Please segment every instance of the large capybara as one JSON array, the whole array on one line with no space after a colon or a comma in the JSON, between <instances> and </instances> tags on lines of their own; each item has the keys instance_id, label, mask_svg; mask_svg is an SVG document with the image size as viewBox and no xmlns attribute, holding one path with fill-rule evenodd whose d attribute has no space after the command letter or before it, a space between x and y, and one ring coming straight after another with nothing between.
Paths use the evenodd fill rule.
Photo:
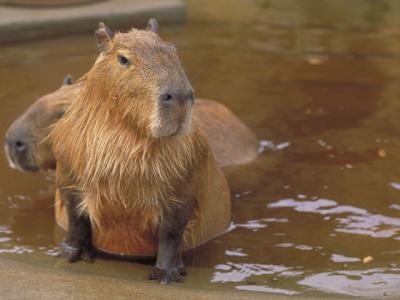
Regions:
<instances>
[{"instance_id":1,"label":"large capybara","mask_svg":"<svg viewBox=\"0 0 400 300\"><path fill-rule=\"evenodd\" d=\"M230 193L226 180L214 159L205 137L198 124L190 117L195 94L180 63L174 46L163 41L157 34L157 23L151 19L148 31L133 29L126 33L118 33L113 37L104 27L96 30L96 37L103 54L84 77L85 83L79 94L63 117L55 125L51 134L52 146L57 161L56 184L68 214L68 230L62 247L69 262L92 259L92 228L96 228L98 233L113 232L122 243L147 245L148 254L157 254L156 266L148 277L163 283L181 280L183 273L182 248L189 244L196 245L227 230L230 219Z\"/></svg>"}]
</instances>

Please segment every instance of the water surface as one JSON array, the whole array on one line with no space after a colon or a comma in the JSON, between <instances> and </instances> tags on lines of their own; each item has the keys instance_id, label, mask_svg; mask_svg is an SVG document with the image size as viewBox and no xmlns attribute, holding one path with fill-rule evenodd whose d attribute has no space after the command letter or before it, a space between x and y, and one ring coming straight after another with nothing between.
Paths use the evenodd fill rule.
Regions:
<instances>
[{"instance_id":1,"label":"water surface","mask_svg":"<svg viewBox=\"0 0 400 300\"><path fill-rule=\"evenodd\" d=\"M202 288L253 291L291 295L310 295L400 296L400 264L400 161L398 155L400 144L399 98L400 62L400 3L396 1L340 0L322 1L256 0L250 1L206 0L200 1L190 0L188 4L188 22L181 26L161 26L161 35L177 45L181 58L198 96L221 101L241 118L260 138L260 157L254 164L225 170L231 186L233 206L232 231L185 255L189 273L184 286ZM53 257L59 232L54 223L51 192L52 180L50 174L22 174L8 168L5 159L0 159L0 256L73 272L81 272L141 280L150 269L148 265L99 260L93 265L81 264L69 265ZM1 144L7 127L36 97L58 88L66 72L78 77L87 71L96 56L95 44L91 34L3 47L0 53L0 112ZM372 256L373 262L362 263L366 256Z\"/></svg>"}]
</instances>

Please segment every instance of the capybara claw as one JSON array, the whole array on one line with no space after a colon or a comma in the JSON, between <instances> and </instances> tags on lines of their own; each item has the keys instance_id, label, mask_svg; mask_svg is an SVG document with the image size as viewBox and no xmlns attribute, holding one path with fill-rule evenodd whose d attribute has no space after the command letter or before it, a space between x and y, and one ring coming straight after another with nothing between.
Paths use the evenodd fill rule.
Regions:
<instances>
[{"instance_id":1,"label":"capybara claw","mask_svg":"<svg viewBox=\"0 0 400 300\"><path fill-rule=\"evenodd\" d=\"M180 271L180 275L182 276L186 276L187 274L187 272L185 268L183 267L181 267L179 271Z\"/></svg>"},{"instance_id":2,"label":"capybara claw","mask_svg":"<svg viewBox=\"0 0 400 300\"><path fill-rule=\"evenodd\" d=\"M79 260L80 250L78 247L74 247L70 245L65 242L64 242L60 244L61 251L61 255L66 258L66 260L70 263L74 262L78 260Z\"/></svg>"},{"instance_id":3,"label":"capybara claw","mask_svg":"<svg viewBox=\"0 0 400 300\"><path fill-rule=\"evenodd\" d=\"M80 256L82 260L88 263L92 263L95 259L95 254L92 247L88 248L84 247L86 248L81 249L81 253Z\"/></svg>"},{"instance_id":4,"label":"capybara claw","mask_svg":"<svg viewBox=\"0 0 400 300\"><path fill-rule=\"evenodd\" d=\"M183 278L183 276L186 276L186 272L184 268L182 267L180 268L176 268L164 269L154 268L154 270L148 275L148 279L151 280L155 280L159 281L160 284L168 284L171 282L182 282Z\"/></svg>"},{"instance_id":5,"label":"capybara claw","mask_svg":"<svg viewBox=\"0 0 400 300\"><path fill-rule=\"evenodd\" d=\"M83 246L84 247L75 247L70 245L65 242L64 242L59 246L61 247L62 255L70 263L76 262L80 260L82 260L90 263L94 261L94 252L92 248Z\"/></svg>"}]
</instances>

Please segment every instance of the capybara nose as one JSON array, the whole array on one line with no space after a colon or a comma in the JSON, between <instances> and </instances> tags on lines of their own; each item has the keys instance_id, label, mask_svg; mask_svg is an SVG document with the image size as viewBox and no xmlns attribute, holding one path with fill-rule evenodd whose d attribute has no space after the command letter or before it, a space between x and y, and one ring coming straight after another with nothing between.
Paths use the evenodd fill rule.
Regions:
<instances>
[{"instance_id":1,"label":"capybara nose","mask_svg":"<svg viewBox=\"0 0 400 300\"><path fill-rule=\"evenodd\" d=\"M6 142L8 147L17 153L19 152L23 152L27 147L27 144L23 141L19 139L7 139L7 141Z\"/></svg>"},{"instance_id":2,"label":"capybara nose","mask_svg":"<svg viewBox=\"0 0 400 300\"><path fill-rule=\"evenodd\" d=\"M160 102L164 103L168 103L172 102L174 97L171 94L167 93L166 94L162 94L160 97Z\"/></svg>"},{"instance_id":3,"label":"capybara nose","mask_svg":"<svg viewBox=\"0 0 400 300\"><path fill-rule=\"evenodd\" d=\"M166 104L183 104L187 102L188 101L193 102L194 100L194 95L193 90L190 90L186 91L172 92L165 93L160 95L159 99L161 103Z\"/></svg>"},{"instance_id":4,"label":"capybara nose","mask_svg":"<svg viewBox=\"0 0 400 300\"><path fill-rule=\"evenodd\" d=\"M21 140L17 140L14 142L14 146L17 152L21 152L25 150L27 148L27 144Z\"/></svg>"}]
</instances>

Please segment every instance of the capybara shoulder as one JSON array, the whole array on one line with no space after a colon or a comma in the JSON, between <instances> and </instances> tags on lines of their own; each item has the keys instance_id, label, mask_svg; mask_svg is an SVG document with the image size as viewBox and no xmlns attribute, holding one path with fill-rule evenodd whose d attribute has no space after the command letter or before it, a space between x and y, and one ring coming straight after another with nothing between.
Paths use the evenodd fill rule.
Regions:
<instances>
[{"instance_id":1,"label":"capybara shoulder","mask_svg":"<svg viewBox=\"0 0 400 300\"><path fill-rule=\"evenodd\" d=\"M215 156L216 161L220 167L237 164L245 164L255 159L258 155L258 140L252 131L236 116L223 104L209 100L203 99L194 103L193 114L194 120L199 123L199 127L202 129L206 136L210 147Z\"/></svg>"}]
</instances>

